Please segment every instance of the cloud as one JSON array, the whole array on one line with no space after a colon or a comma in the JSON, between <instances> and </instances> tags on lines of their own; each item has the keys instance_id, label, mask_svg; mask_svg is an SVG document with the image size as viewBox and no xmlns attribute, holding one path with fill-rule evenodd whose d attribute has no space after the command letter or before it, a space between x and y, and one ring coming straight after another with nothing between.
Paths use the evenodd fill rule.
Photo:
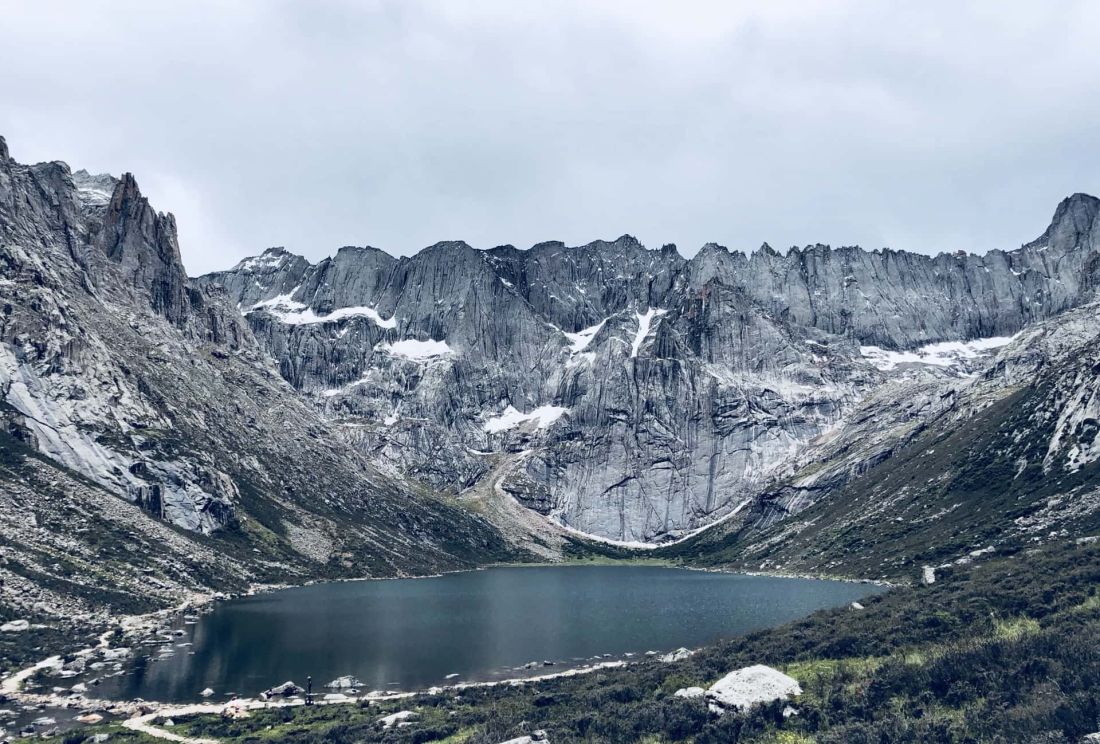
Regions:
<instances>
[{"instance_id":1,"label":"cloud","mask_svg":"<svg viewBox=\"0 0 1100 744\"><path fill-rule=\"evenodd\" d=\"M464 239L477 246L559 239L574 244L630 232L652 246L674 241L687 256L712 239L736 249L827 242L932 252L1013 247L1041 233L1058 199L1075 191L1100 191L1100 153L1093 143L1100 119L1100 6L1089 2L836 2L688 3L561 0L555 3L386 1L364 2L9 2L0 31L0 131L19 160L61 159L93 171L131 171L158 208L177 213L185 262L193 274L225 267L272 244L319 259L345 244L369 244L403 255L442 239Z\"/></svg>"}]
</instances>

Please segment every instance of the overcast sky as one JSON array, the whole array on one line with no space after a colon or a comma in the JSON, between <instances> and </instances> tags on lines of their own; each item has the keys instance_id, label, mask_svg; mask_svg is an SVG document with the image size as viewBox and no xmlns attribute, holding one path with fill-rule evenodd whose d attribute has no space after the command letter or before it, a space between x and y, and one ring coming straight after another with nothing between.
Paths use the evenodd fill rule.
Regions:
<instances>
[{"instance_id":1,"label":"overcast sky","mask_svg":"<svg viewBox=\"0 0 1100 744\"><path fill-rule=\"evenodd\" d=\"M743 250L820 242L932 252L1016 247L1043 231L1059 199L1077 190L1100 194L1100 2L1068 2L670 2L575 0L284 2L65 2L0 0L0 128L14 157L24 162L60 159L95 172L133 172L156 207L177 215L184 261L192 275L221 268L276 244L318 260L348 243L406 255L439 240L462 239L478 247L558 239L573 245L630 232L652 248L671 241L688 257L708 240Z\"/></svg>"}]
</instances>

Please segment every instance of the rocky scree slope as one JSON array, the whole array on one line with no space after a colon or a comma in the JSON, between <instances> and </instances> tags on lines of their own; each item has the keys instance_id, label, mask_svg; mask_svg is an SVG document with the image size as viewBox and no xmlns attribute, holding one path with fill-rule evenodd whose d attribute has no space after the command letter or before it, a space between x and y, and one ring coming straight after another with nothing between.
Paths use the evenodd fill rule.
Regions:
<instances>
[{"instance_id":1,"label":"rocky scree slope","mask_svg":"<svg viewBox=\"0 0 1100 744\"><path fill-rule=\"evenodd\" d=\"M487 521L427 495L423 488L372 468L361 453L333 434L313 409L279 376L247 325L221 291L189 281L180 262L173 216L154 212L131 177L90 176L59 162L24 165L14 162L0 138L0 453L0 499L0 570L3 614L86 612L178 596L191 589L241 587L252 581L297 580L317 576L386 576L431 572L520 555Z\"/></svg>"},{"instance_id":2,"label":"rocky scree slope","mask_svg":"<svg viewBox=\"0 0 1100 744\"><path fill-rule=\"evenodd\" d=\"M740 512L797 472L867 398L917 361L931 380L975 372L984 356L1021 329L1088 301L1096 287L1100 238L1096 199L1078 194L1060 203L1051 225L1039 239L1014 251L928 256L889 250L813 246L781 254L766 246L748 256L711 244L687 261L671 245L651 252L629 236L575 247L545 242L525 251L505 246L482 251L460 242L439 243L409 258L395 258L375 248L346 247L315 265L278 247L197 281L199 286L226 290L285 379L311 401L342 436L372 458L430 486L462 495L486 486L571 528L615 540L659 542Z\"/></svg>"}]
</instances>

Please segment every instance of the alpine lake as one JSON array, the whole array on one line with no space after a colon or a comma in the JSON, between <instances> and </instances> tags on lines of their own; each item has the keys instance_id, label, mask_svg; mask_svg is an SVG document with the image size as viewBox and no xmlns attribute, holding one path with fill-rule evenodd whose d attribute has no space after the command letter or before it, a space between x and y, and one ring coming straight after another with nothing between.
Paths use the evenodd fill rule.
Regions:
<instances>
[{"instance_id":1,"label":"alpine lake","mask_svg":"<svg viewBox=\"0 0 1100 744\"><path fill-rule=\"evenodd\" d=\"M864 583L707 572L645 565L571 565L550 567L504 567L425 578L327 583L277 591L218 602L211 611L179 622L170 638L162 636L137 647L122 666L102 671L89 690L89 697L184 702L202 701L202 690L213 690L210 701L257 694L291 679L302 687L312 677L314 695L334 691L325 685L341 676L355 677L357 691L410 691L457 683L496 681L558 672L612 660L639 660L683 647L692 648L798 619L822 608L841 606L884 589Z\"/></svg>"}]
</instances>

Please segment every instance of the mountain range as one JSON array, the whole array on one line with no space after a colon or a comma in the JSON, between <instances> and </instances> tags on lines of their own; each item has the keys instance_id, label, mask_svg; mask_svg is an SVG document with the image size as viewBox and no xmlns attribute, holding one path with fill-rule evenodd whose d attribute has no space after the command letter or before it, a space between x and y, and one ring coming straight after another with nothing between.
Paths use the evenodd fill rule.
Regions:
<instances>
[{"instance_id":1,"label":"mountain range","mask_svg":"<svg viewBox=\"0 0 1100 744\"><path fill-rule=\"evenodd\" d=\"M1089 302L1096 285L1100 236L1096 199L1078 193L1061 203L1044 235L1016 250L930 256L897 251L813 246L779 254L766 245L749 256L710 243L687 261L671 245L649 251L630 236L573 247L544 242L525 251L506 246L479 251L462 242L439 243L409 258L395 258L376 249L347 247L315 265L278 247L197 281L200 286L224 288L283 377L362 453L429 487L461 497L487 483L567 528L618 541L647 544L677 538L746 507L761 491L786 478L871 395L916 363L937 377L966 374L1023 328Z\"/></svg>"},{"instance_id":2,"label":"mountain range","mask_svg":"<svg viewBox=\"0 0 1100 744\"><path fill-rule=\"evenodd\" d=\"M274 247L225 271L191 279L183 268L174 219L149 205L132 176L91 175L60 162L20 165L0 138L0 577L5 617L67 618L56 632L67 642L114 614L164 608L197 592L242 590L254 584L345 577L416 575L504 561L556 560L581 553L645 550L690 564L893 578L967 559L973 551L1084 534L1100 526L1097 376L1100 199L1078 193L1062 201L1041 237L1012 250L936 255L818 245L778 252L766 245L748 255L709 243L687 260L671 244L651 251L629 236L572 247L556 242L482 250L452 240L400 259L371 247L346 247L318 263Z\"/></svg>"}]
</instances>

